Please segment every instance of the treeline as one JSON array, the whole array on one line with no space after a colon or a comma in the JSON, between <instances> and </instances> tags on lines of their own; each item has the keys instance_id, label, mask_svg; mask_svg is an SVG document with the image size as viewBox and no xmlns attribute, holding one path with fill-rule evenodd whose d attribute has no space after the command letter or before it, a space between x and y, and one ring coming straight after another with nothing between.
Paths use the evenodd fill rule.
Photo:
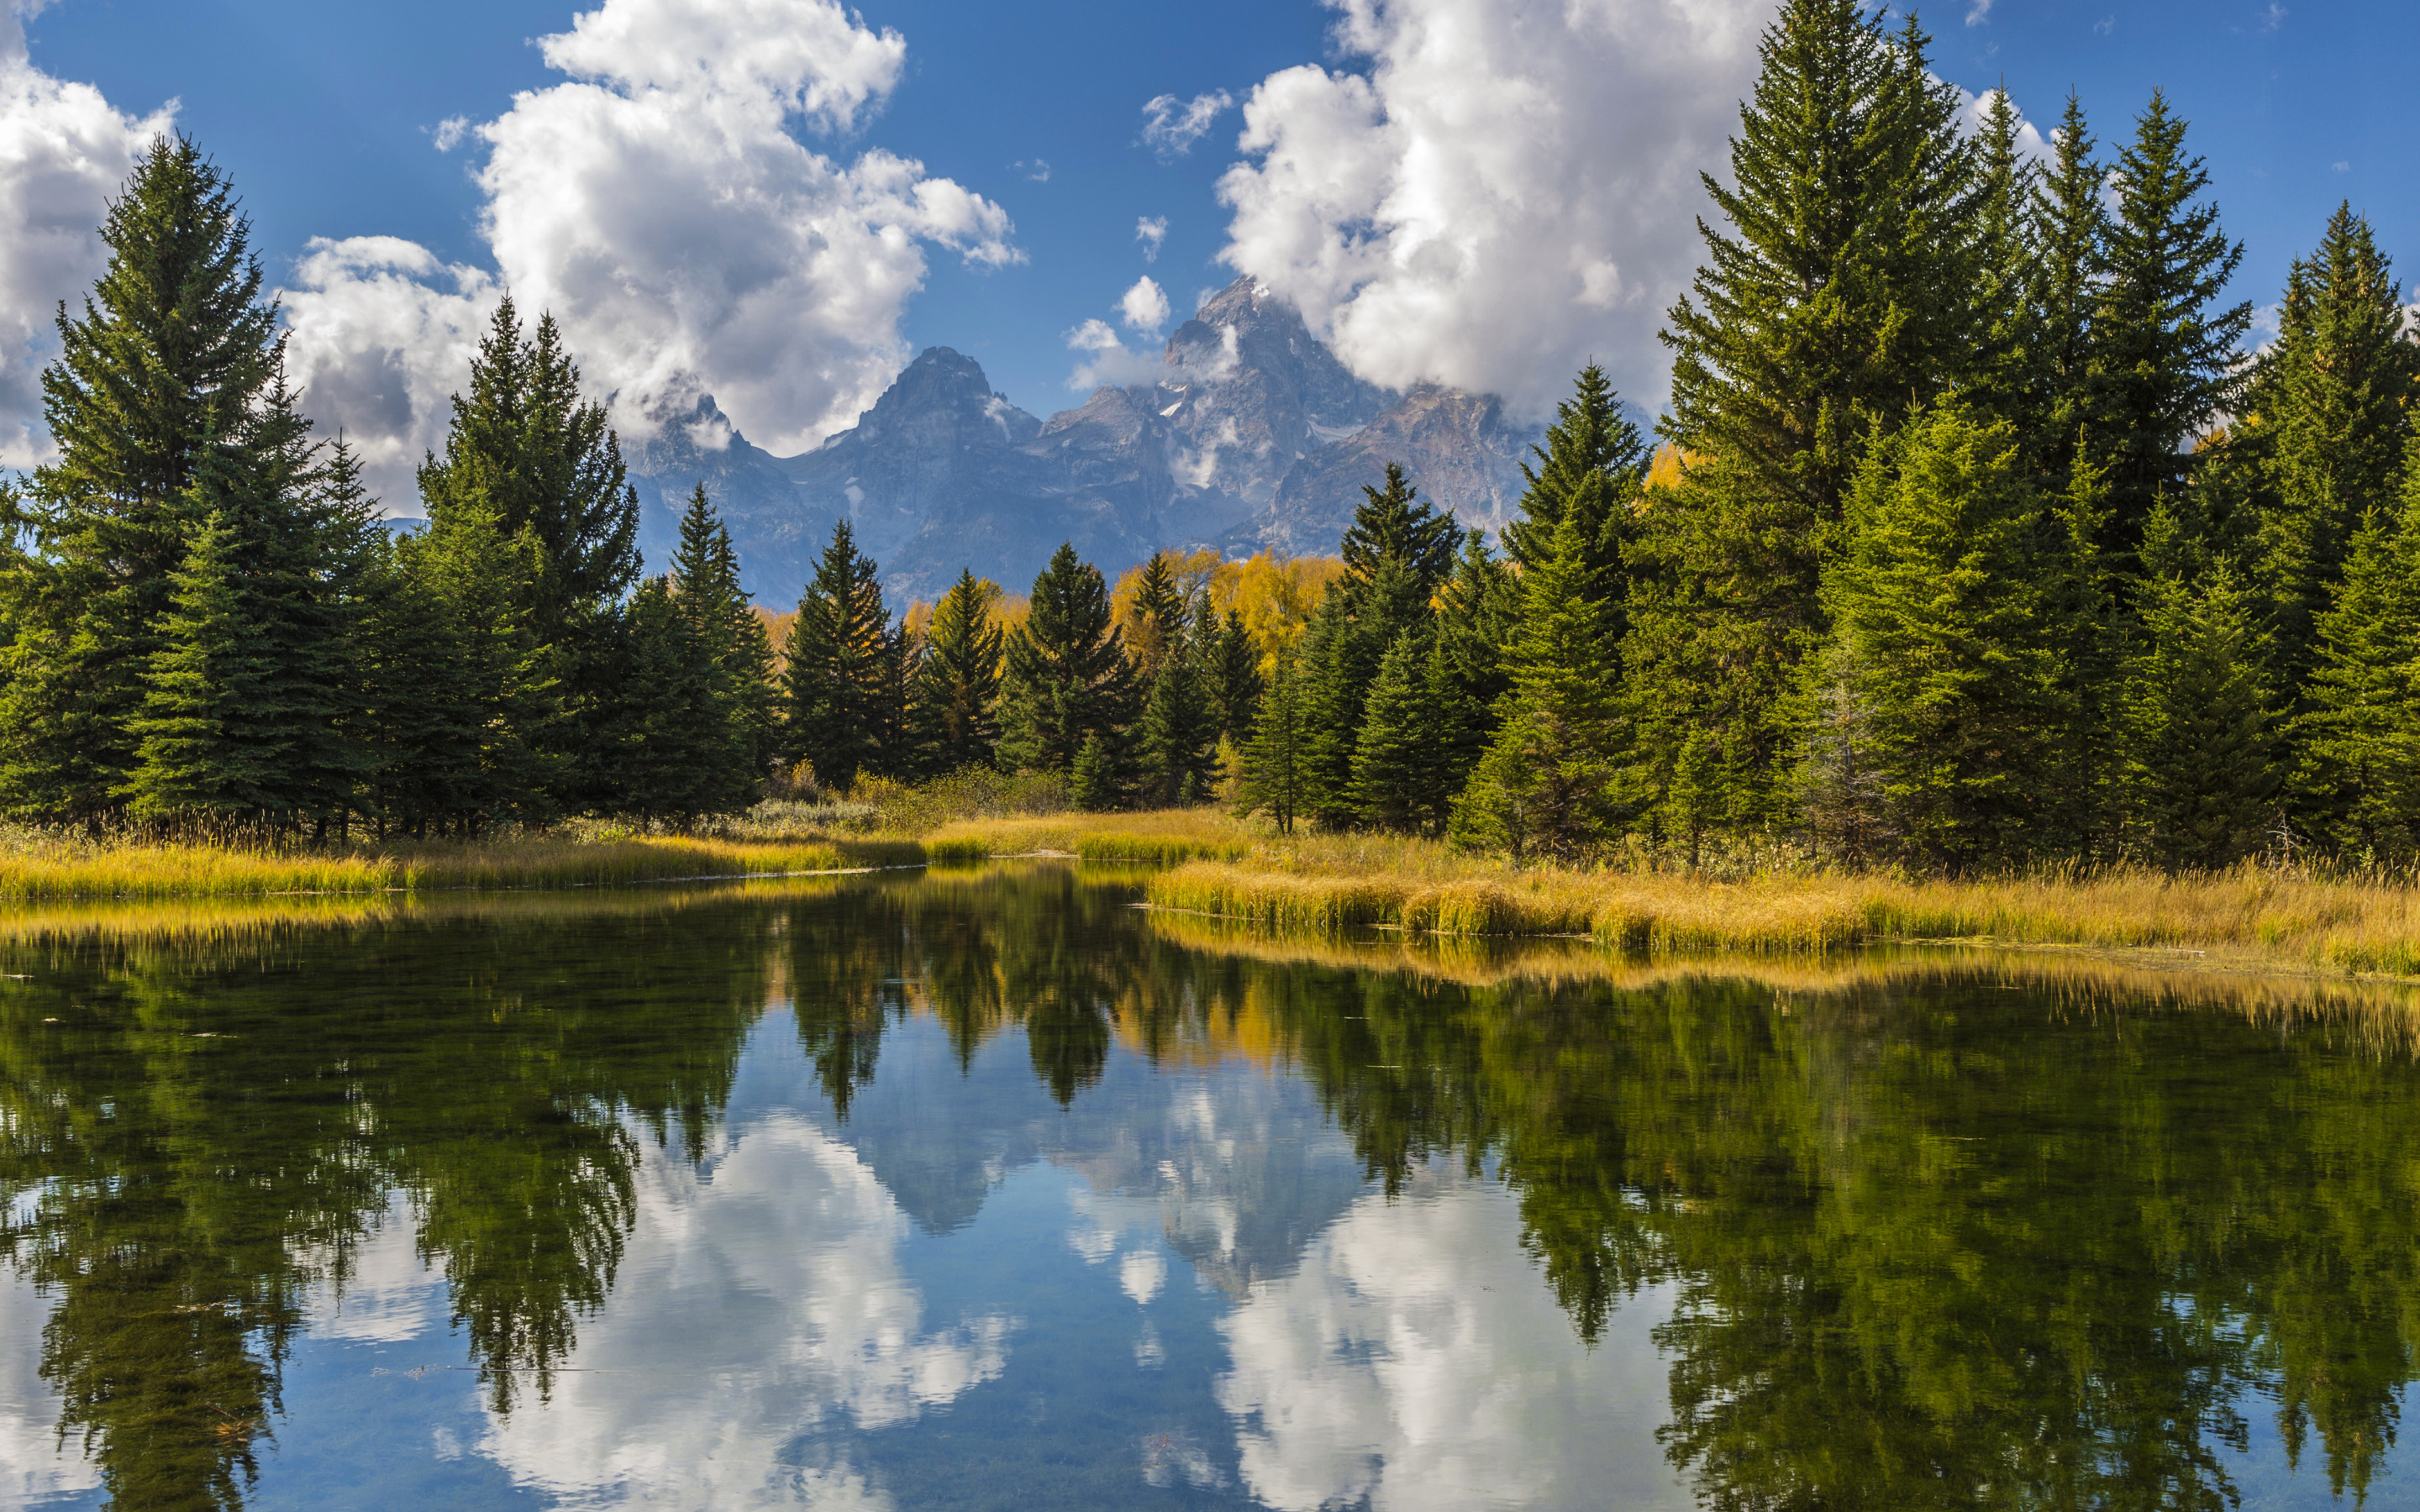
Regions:
<instances>
[{"instance_id":1,"label":"treeline","mask_svg":"<svg viewBox=\"0 0 2420 1512\"><path fill-rule=\"evenodd\" d=\"M1726 182L1708 178L1707 262L1668 320L1674 393L1659 459L1595 366L1579 375L1496 548L1389 470L1342 541L1342 568L1300 625L1249 625L1156 556L1125 595L1063 547L1016 625L970 572L931 609L898 618L843 524L778 648L741 592L733 547L701 488L668 572L644 579L619 446L547 321L499 309L445 443L420 472L427 528L390 539L343 443L315 444L282 382L280 339L225 184L187 141L161 142L109 215L110 266L44 379L59 458L8 499L0 801L21 817L346 825L457 834L590 811L681 820L745 806L781 771L830 790L985 765L1062 773L1089 808L1227 798L1277 823L1439 834L1524 858L1799 853L1969 870L2055 857L2205 867L2297 847L2392 865L2420 856L2420 470L2410 420L2420 370L2387 260L2348 206L2288 278L2276 341L2246 358L2251 307L2220 301L2238 265L2180 120L2157 94L2108 155L2073 98L2039 163L2005 95L1987 98L1974 130L1912 21L1894 33L1853 0L1791 0L1770 28Z\"/></svg>"},{"instance_id":2,"label":"treeline","mask_svg":"<svg viewBox=\"0 0 2420 1512\"><path fill-rule=\"evenodd\" d=\"M895 619L844 522L779 649L740 587L738 557L702 486L691 496L668 571L646 578L636 546L639 504L603 407L588 402L551 317L526 328L509 299L500 305L455 404L444 447L419 469L426 528L400 537L386 529L345 440L315 441L283 378L283 339L228 184L189 139L155 143L101 228L111 262L79 314L60 313L63 355L44 372L46 412L60 455L0 499L7 537L0 584L0 804L17 817L97 825L124 816L165 830L261 826L467 836L586 812L678 821L747 808L779 772L818 790L846 791L864 774L907 780L991 764L1065 771L1086 803L1188 802L1208 795L1217 741L1250 729L1259 692L1256 642L1232 609L1222 623L1160 558L1140 584L1129 645L1099 572L1063 549L1036 584L1028 621L1010 635L996 620L997 589L965 574L921 625Z\"/></svg>"},{"instance_id":3,"label":"treeline","mask_svg":"<svg viewBox=\"0 0 2420 1512\"><path fill-rule=\"evenodd\" d=\"M2180 121L2156 93L2115 155L2102 155L2074 98L2038 164L2004 94L1987 98L1972 132L1912 20L1894 34L1852 0L1791 0L1766 34L1762 69L1704 229L1709 255L1664 333L1675 362L1663 470L1593 367L1560 411L1498 560L1419 513L1366 514L1349 582L1325 605L1256 737L1248 799L1278 817L1447 831L1512 853L1587 857L1621 845L1683 859L1781 848L1966 870L2055 857L2204 866L2303 847L2394 865L2420 856L2420 462L2412 424L2420 358L2370 227L2347 206L2288 278L2275 342L2245 358L2252 309L2220 299L2238 265Z\"/></svg>"}]
</instances>

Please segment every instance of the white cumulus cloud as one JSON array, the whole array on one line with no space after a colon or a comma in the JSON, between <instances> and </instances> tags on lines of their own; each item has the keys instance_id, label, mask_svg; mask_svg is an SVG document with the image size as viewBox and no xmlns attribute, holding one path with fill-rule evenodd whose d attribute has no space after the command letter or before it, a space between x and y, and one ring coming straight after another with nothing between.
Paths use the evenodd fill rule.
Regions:
<instances>
[{"instance_id":1,"label":"white cumulus cloud","mask_svg":"<svg viewBox=\"0 0 2420 1512\"><path fill-rule=\"evenodd\" d=\"M923 282L928 244L993 268L1022 259L1002 208L879 147L844 162L801 144L790 128L830 132L859 130L901 77L907 44L895 31L874 31L833 0L608 0L538 45L564 82L518 95L503 116L467 129L487 154L473 176L487 197L480 221L499 278L525 312L552 311L593 391L613 397L616 425L640 433L706 391L751 438L777 452L804 449L865 409L908 357L898 329L907 301ZM443 433L446 395L468 375L462 334L496 292L487 277L384 238L314 244L288 296L305 408L326 427L342 426L383 463L373 476L394 504L412 497L393 461L413 457ZM402 344L361 347L359 336L375 329Z\"/></svg>"},{"instance_id":2,"label":"white cumulus cloud","mask_svg":"<svg viewBox=\"0 0 2420 1512\"><path fill-rule=\"evenodd\" d=\"M1187 102L1170 93L1154 97L1143 105L1142 141L1165 160L1184 155L1206 133L1218 116L1233 104L1233 97L1223 89L1197 96Z\"/></svg>"},{"instance_id":3,"label":"white cumulus cloud","mask_svg":"<svg viewBox=\"0 0 2420 1512\"><path fill-rule=\"evenodd\" d=\"M0 467L25 468L49 457L54 450L42 416L39 372L57 349L54 317L61 300L75 307L105 266L106 253L98 232L109 199L118 192L148 142L173 128L174 102L145 117L123 114L89 85L56 80L35 67L29 58L23 21L38 5L0 8Z\"/></svg>"},{"instance_id":4,"label":"white cumulus cloud","mask_svg":"<svg viewBox=\"0 0 2420 1512\"><path fill-rule=\"evenodd\" d=\"M1590 356L1604 363L1625 396L1652 408L1664 401L1668 368L1655 333L1701 254L1694 220L1704 205L1699 171L1721 171L1773 0L1328 0L1341 12L1336 38L1357 71L1305 65L1269 75L1245 100L1244 160L1221 177L1220 198L1233 211L1223 260L1293 301L1359 375L1393 388L1428 378L1504 394L1523 413L1541 413Z\"/></svg>"},{"instance_id":5,"label":"white cumulus cloud","mask_svg":"<svg viewBox=\"0 0 2420 1512\"><path fill-rule=\"evenodd\" d=\"M1146 262L1155 262L1160 251L1168 231L1168 218L1164 217L1139 217L1136 229L1137 239L1143 243Z\"/></svg>"},{"instance_id":6,"label":"white cumulus cloud","mask_svg":"<svg viewBox=\"0 0 2420 1512\"><path fill-rule=\"evenodd\" d=\"M1162 287L1147 275L1139 279L1122 298L1120 308L1124 319L1128 328L1140 332L1156 332L1165 325L1171 314L1171 301Z\"/></svg>"}]
</instances>

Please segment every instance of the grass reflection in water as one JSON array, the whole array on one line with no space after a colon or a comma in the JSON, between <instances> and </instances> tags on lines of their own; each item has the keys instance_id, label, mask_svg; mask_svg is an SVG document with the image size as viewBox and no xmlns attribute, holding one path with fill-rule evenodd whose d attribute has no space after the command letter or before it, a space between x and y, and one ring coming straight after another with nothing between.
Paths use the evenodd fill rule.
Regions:
<instances>
[{"instance_id":1,"label":"grass reflection in water","mask_svg":"<svg viewBox=\"0 0 2420 1512\"><path fill-rule=\"evenodd\" d=\"M2273 1422L2289 1453L2351 1497L2385 1485L2420 1320L2418 1100L2410 1001L2392 989L2188 977L2058 957L1897 953L1810 964L1639 962L1553 944L1513 954L1481 942L1294 942L1131 908L1131 879L1042 866L719 888L478 900L79 910L0 918L0 1186L10 1199L0 1254L51 1303L39 1369L121 1506L236 1507L274 1453L283 1373L314 1288L334 1286L400 1193L497 1414L540 1410L587 1319L610 1304L637 1215L632 1180L646 1142L701 1160L727 1104L746 1039L769 1006L790 1006L813 1074L841 1119L881 1070L884 1037L909 1014L938 1023L961 1064L1013 1033L1055 1103L1075 1106L1121 1046L1170 1072L1234 1059L1306 1080L1381 1190L1404 1191L1437 1158L1500 1179L1518 1199L1524 1248L1583 1340L1644 1287L1680 1298L1656 1335L1668 1367L1666 1455L1708 1506L2227 1506L2232 1449Z\"/></svg>"}]
</instances>

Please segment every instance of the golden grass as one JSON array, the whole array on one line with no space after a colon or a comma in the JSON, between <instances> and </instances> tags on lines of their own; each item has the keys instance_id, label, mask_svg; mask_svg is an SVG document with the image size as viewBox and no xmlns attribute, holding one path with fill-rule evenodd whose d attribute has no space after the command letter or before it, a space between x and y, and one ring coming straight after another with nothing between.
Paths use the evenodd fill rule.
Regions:
<instances>
[{"instance_id":1,"label":"golden grass","mask_svg":"<svg viewBox=\"0 0 2420 1512\"><path fill-rule=\"evenodd\" d=\"M62 841L25 843L0 853L0 900L23 902L98 898L149 899L580 887L651 881L828 872L922 862L923 851L912 841L831 841L766 842L648 837L599 842L525 839L490 844L431 844L290 852L201 845L82 845Z\"/></svg>"},{"instance_id":2,"label":"golden grass","mask_svg":"<svg viewBox=\"0 0 2420 1512\"><path fill-rule=\"evenodd\" d=\"M1044 818L969 820L942 825L923 839L925 853L933 861L962 861L999 856L1063 855L1088 860L1171 864L1202 857L1238 858L1250 852L1252 841L1245 831L1211 810L1179 810L1111 814L1069 814Z\"/></svg>"},{"instance_id":3,"label":"golden grass","mask_svg":"<svg viewBox=\"0 0 2420 1512\"><path fill-rule=\"evenodd\" d=\"M2007 949L1970 946L1886 944L1830 955L1637 955L1607 951L1580 941L1388 933L1354 939L1278 934L1236 921L1164 912L1151 917L1154 933L1190 949L1276 965L1388 971L1466 989L1600 985L1632 993L1705 980L1746 981L1774 992L1779 1003L1949 980L2023 989L2062 1011L2091 1013L2155 1010L2229 1011L2282 1028L2312 1024L2342 1026L2376 1053L2420 1054L2420 986L2402 981L2316 980L2307 974L2195 968L2176 959L2133 958L2067 948Z\"/></svg>"},{"instance_id":4,"label":"golden grass","mask_svg":"<svg viewBox=\"0 0 2420 1512\"><path fill-rule=\"evenodd\" d=\"M1575 935L1625 950L1812 954L1891 940L1975 940L2000 944L2207 952L2235 964L2362 975L2420 976L2420 892L2405 882L2333 878L2247 865L2225 872L2171 876L2134 869L1959 881L1826 872L1774 872L1739 879L1613 870L1514 869L1498 860L1461 855L1435 842L1367 837L1248 838L1232 825L1227 834L1243 854L1192 860L1151 878L1147 891L1153 905L1237 918L1280 929L1331 931L1367 925L1471 935Z\"/></svg>"}]
</instances>

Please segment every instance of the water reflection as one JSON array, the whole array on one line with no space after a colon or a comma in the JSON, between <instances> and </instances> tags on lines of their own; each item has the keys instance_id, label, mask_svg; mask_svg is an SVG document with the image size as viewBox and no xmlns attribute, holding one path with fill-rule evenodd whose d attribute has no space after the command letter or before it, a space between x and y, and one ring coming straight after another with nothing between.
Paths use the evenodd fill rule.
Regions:
<instances>
[{"instance_id":1,"label":"water reflection","mask_svg":"<svg viewBox=\"0 0 2420 1512\"><path fill-rule=\"evenodd\" d=\"M710 893L646 892L420 911L360 905L296 923L266 910L0 921L0 1439L15 1500L192 1508L343 1498L291 1437L315 1408L286 1400L299 1349L362 1350L346 1379L458 1357L477 1384L476 1423L433 1430L502 1473L476 1494L493 1504L1550 1507L1579 1505L2224 1507L2254 1474L2290 1502L2365 1498L2388 1485L2420 1317L2420 1113L2406 1009L2213 979L2180 985L2072 962L1917 958L1706 971L1569 952L1283 944L1131 910L1129 888L1047 867ZM414 1419L365 1452L427 1458L430 1430Z\"/></svg>"}]
</instances>

